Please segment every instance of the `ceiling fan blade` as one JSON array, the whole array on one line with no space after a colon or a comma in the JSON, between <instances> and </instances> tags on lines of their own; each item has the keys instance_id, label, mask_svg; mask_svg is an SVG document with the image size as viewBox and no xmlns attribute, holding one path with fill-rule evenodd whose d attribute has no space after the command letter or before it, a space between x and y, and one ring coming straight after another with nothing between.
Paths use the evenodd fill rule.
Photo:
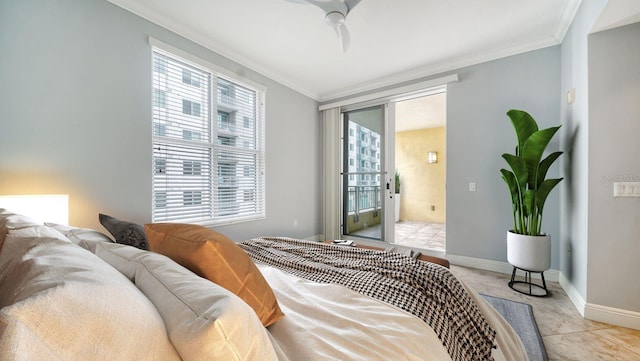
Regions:
<instances>
[{"instance_id":1,"label":"ceiling fan blade","mask_svg":"<svg viewBox=\"0 0 640 361\"><path fill-rule=\"evenodd\" d=\"M350 35L345 25L345 21L347 14L362 0L287 0L290 2L311 4L316 6L325 11L325 22L333 28L339 38L343 52L346 52L350 44Z\"/></svg>"},{"instance_id":2,"label":"ceiling fan blade","mask_svg":"<svg viewBox=\"0 0 640 361\"><path fill-rule=\"evenodd\" d=\"M334 11L339 11L345 16L362 0L297 0L286 0L289 2L299 4L311 4L316 6L323 10L327 13Z\"/></svg>"},{"instance_id":3,"label":"ceiling fan blade","mask_svg":"<svg viewBox=\"0 0 640 361\"><path fill-rule=\"evenodd\" d=\"M334 10L335 8L334 2L332 2L336 0L332 0L331 2L316 0L305 0L307 3L312 4L318 7L324 11L326 12L330 12Z\"/></svg>"},{"instance_id":4,"label":"ceiling fan blade","mask_svg":"<svg viewBox=\"0 0 640 361\"><path fill-rule=\"evenodd\" d=\"M345 0L344 2L346 6L347 6L349 11L353 10L353 8L362 0Z\"/></svg>"},{"instance_id":5,"label":"ceiling fan blade","mask_svg":"<svg viewBox=\"0 0 640 361\"><path fill-rule=\"evenodd\" d=\"M344 53L348 50L350 43L350 35L346 27L347 26L343 24L336 28L341 44L341 46Z\"/></svg>"}]
</instances>

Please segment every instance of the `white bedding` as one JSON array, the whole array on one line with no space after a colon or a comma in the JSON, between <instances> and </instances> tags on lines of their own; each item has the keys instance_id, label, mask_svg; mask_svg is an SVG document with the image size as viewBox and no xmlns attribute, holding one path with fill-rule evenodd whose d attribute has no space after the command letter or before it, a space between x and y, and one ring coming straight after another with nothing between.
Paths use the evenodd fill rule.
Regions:
<instances>
[{"instance_id":1,"label":"white bedding","mask_svg":"<svg viewBox=\"0 0 640 361\"><path fill-rule=\"evenodd\" d=\"M266 332L248 305L240 318L222 318L223 310L242 310L229 304L233 295L217 303L203 299L205 290L216 288L187 270L169 272L164 268L179 267L169 259L163 265L162 256L111 243L109 238L95 231L60 228L61 233L44 225L26 222L19 216L0 210L0 238L0 248L0 359L46 359L58 358L72 360L102 359L107 360L119 355L127 359L151 360L200 359L198 345L186 344L188 352L176 352L172 325L186 322L175 306L181 303L191 308L200 304L204 315L215 324L217 319L233 320L226 325L240 329L232 344L254 350L235 359L247 361L277 358L281 361L350 360L452 360L436 334L423 320L394 306L335 284L318 283L285 273L274 267L258 264L260 270L273 289L285 317L268 328ZM503 318L481 297L463 284L496 334L498 349L492 351L495 360L527 360L520 340ZM211 341L195 337L192 331L196 329L207 331L207 327L187 328L186 341L200 340L197 344L211 345ZM125 276L96 256L77 246L82 246L92 251L101 250L103 258L119 265ZM256 327L251 328L244 316L254 318ZM135 265L135 275L130 274L130 263ZM231 334L226 332L226 340L231 340ZM150 290L164 292L148 294ZM176 296L178 304L170 300ZM115 254L128 257L114 258Z\"/></svg>"},{"instance_id":2,"label":"white bedding","mask_svg":"<svg viewBox=\"0 0 640 361\"><path fill-rule=\"evenodd\" d=\"M133 284L117 271L90 253L67 240L49 237L25 237L9 234L4 242L0 256L0 360L113 360L115 355L127 355L128 359L143 360L179 360L180 358L169 340L161 317L153 305ZM21 229L19 233L27 233L34 230Z\"/></svg>"},{"instance_id":3,"label":"white bedding","mask_svg":"<svg viewBox=\"0 0 640 361\"><path fill-rule=\"evenodd\" d=\"M446 350L432 329L419 318L388 304L360 294L339 285L317 283L296 277L269 266L257 264L261 271L273 289L285 317L268 329L280 361L319 360L451 360ZM475 292L469 290L492 327L498 331L498 349L493 351L494 360L528 360L519 339L501 316Z\"/></svg>"}]
</instances>

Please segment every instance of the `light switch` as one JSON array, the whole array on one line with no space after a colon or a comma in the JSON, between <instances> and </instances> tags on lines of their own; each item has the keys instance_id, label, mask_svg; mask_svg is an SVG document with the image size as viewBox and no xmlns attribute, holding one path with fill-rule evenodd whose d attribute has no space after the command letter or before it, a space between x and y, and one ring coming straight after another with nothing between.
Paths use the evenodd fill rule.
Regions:
<instances>
[{"instance_id":1,"label":"light switch","mask_svg":"<svg viewBox=\"0 0 640 361\"><path fill-rule=\"evenodd\" d=\"M476 183L474 182L470 182L469 185L469 191L471 192L475 192L477 188L476 187Z\"/></svg>"},{"instance_id":2,"label":"light switch","mask_svg":"<svg viewBox=\"0 0 640 361\"><path fill-rule=\"evenodd\" d=\"M640 182L613 182L614 193L614 197L640 197Z\"/></svg>"},{"instance_id":3,"label":"light switch","mask_svg":"<svg viewBox=\"0 0 640 361\"><path fill-rule=\"evenodd\" d=\"M567 93L567 104L571 105L572 104L575 102L575 88L571 88Z\"/></svg>"}]
</instances>

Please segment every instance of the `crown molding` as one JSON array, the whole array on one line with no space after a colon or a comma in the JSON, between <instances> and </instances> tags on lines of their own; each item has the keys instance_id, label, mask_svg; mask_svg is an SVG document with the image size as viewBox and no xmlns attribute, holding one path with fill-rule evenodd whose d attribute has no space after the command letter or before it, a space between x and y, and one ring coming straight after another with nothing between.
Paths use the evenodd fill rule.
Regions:
<instances>
[{"instance_id":1,"label":"crown molding","mask_svg":"<svg viewBox=\"0 0 640 361\"><path fill-rule=\"evenodd\" d=\"M306 86L291 81L275 73L253 61L210 39L200 34L196 31L160 14L157 13L146 7L141 6L132 0L106 0L109 2L148 21L164 28L180 36L222 56L244 67L298 92L312 99L317 101L320 95Z\"/></svg>"},{"instance_id":2,"label":"crown molding","mask_svg":"<svg viewBox=\"0 0 640 361\"><path fill-rule=\"evenodd\" d=\"M561 13L555 24L554 29L552 33L553 38L559 43L563 43L562 42L572 23L580 7L582 0L566 0L561 11Z\"/></svg>"},{"instance_id":3,"label":"crown molding","mask_svg":"<svg viewBox=\"0 0 640 361\"><path fill-rule=\"evenodd\" d=\"M561 44L556 39L551 36L544 40L477 55L461 57L436 64L433 64L403 72L398 73L338 90L328 93L322 94L317 101L323 103L338 99L355 95L361 93L427 77L490 61L524 53Z\"/></svg>"},{"instance_id":4,"label":"crown molding","mask_svg":"<svg viewBox=\"0 0 640 361\"><path fill-rule=\"evenodd\" d=\"M257 73L304 95L320 103L324 103L391 86L400 84L478 64L543 48L560 44L564 38L583 0L566 0L561 13L554 27L554 31L546 39L512 47L483 53L478 55L463 56L435 64L431 64L405 71L392 74L365 82L323 93L314 90L307 85L279 74L213 40L202 35L196 30L172 20L132 0L107 0L111 3L164 28Z\"/></svg>"}]
</instances>

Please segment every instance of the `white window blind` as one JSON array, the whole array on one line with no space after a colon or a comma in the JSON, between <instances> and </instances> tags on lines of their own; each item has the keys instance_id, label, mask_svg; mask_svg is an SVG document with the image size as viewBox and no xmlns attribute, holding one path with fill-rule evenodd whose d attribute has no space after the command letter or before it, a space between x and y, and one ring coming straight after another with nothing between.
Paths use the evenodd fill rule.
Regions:
<instances>
[{"instance_id":1,"label":"white window blind","mask_svg":"<svg viewBox=\"0 0 640 361\"><path fill-rule=\"evenodd\" d=\"M265 199L264 92L207 68L154 47L153 52L153 198L153 222L177 222L219 225L265 218Z\"/></svg>"}]
</instances>

